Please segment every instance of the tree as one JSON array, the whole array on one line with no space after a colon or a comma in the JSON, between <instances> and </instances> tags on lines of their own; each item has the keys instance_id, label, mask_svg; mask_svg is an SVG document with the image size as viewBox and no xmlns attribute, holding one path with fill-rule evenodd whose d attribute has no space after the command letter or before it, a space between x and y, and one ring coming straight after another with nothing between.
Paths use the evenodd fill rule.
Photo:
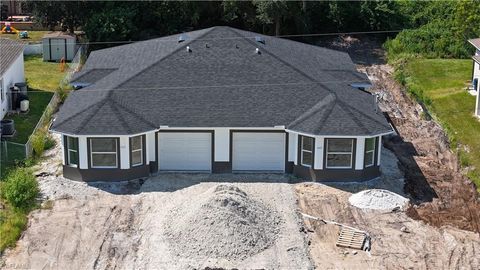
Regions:
<instances>
[{"instance_id":1,"label":"tree","mask_svg":"<svg viewBox=\"0 0 480 270\"><path fill-rule=\"evenodd\" d=\"M27 7L32 10L34 16L38 22L52 30L57 26L62 26L62 30L67 30L73 33L76 28L83 25L90 11L89 7L93 6L84 1L34 1L30 2L26 2Z\"/></svg>"},{"instance_id":2,"label":"tree","mask_svg":"<svg viewBox=\"0 0 480 270\"><path fill-rule=\"evenodd\" d=\"M253 2L257 10L257 17L262 23L267 24L273 24L275 27L275 35L279 37L281 30L282 22L286 17L293 16L290 11L287 1L283 0L265 1L257 0Z\"/></svg>"}]
</instances>

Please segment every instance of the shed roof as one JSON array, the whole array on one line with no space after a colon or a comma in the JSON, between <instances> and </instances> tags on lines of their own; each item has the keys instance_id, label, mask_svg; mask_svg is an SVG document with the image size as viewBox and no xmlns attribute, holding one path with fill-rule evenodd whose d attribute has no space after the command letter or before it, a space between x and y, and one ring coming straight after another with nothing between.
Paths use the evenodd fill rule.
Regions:
<instances>
[{"instance_id":1,"label":"shed roof","mask_svg":"<svg viewBox=\"0 0 480 270\"><path fill-rule=\"evenodd\" d=\"M73 39L77 38L75 36L68 33L63 32L59 31L54 31L56 32L50 32L46 34L42 37L43 39L54 38L72 39Z\"/></svg>"},{"instance_id":2,"label":"shed roof","mask_svg":"<svg viewBox=\"0 0 480 270\"><path fill-rule=\"evenodd\" d=\"M1 75L7 70L23 51L25 44L10 39L4 38L0 38L0 75Z\"/></svg>"},{"instance_id":3,"label":"shed roof","mask_svg":"<svg viewBox=\"0 0 480 270\"><path fill-rule=\"evenodd\" d=\"M348 54L341 52L284 39L261 35L228 27L215 27L181 34L187 39L178 43L178 35L140 42L92 52L81 74L74 77L73 81L79 83L91 83L90 74L95 74L94 84L73 92L67 99L52 126L55 131L72 134L93 135L119 135L139 133L156 129L161 126L180 127L270 127L282 125L292 130L316 135L373 135L390 132L391 128L381 112L377 110L374 98L370 93L353 88L349 84L369 81L365 75L357 72ZM265 43L255 41L260 36Z\"/></svg>"}]
</instances>

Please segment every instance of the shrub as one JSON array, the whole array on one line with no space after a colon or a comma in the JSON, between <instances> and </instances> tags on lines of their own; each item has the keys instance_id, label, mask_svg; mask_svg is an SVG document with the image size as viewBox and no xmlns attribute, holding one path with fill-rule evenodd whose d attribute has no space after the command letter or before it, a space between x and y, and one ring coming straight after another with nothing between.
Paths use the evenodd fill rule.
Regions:
<instances>
[{"instance_id":1,"label":"shrub","mask_svg":"<svg viewBox=\"0 0 480 270\"><path fill-rule=\"evenodd\" d=\"M56 145L56 141L54 140L52 136L48 135L46 137L44 148L44 150L48 150L53 148Z\"/></svg>"},{"instance_id":2,"label":"shrub","mask_svg":"<svg viewBox=\"0 0 480 270\"><path fill-rule=\"evenodd\" d=\"M62 84L56 91L57 94L59 99L59 102L62 103L65 101L69 93L72 89L73 88L69 85L64 85Z\"/></svg>"},{"instance_id":3,"label":"shrub","mask_svg":"<svg viewBox=\"0 0 480 270\"><path fill-rule=\"evenodd\" d=\"M47 135L46 130L42 129L40 130L38 130L32 137L31 143L33 150L34 154L36 157L40 157L43 153L45 149L46 139Z\"/></svg>"},{"instance_id":4,"label":"shrub","mask_svg":"<svg viewBox=\"0 0 480 270\"><path fill-rule=\"evenodd\" d=\"M34 204L35 198L38 196L39 190L38 184L31 170L26 168L17 168L9 173L7 177L5 182L2 184L0 192L2 197L13 206L22 209L26 209Z\"/></svg>"}]
</instances>

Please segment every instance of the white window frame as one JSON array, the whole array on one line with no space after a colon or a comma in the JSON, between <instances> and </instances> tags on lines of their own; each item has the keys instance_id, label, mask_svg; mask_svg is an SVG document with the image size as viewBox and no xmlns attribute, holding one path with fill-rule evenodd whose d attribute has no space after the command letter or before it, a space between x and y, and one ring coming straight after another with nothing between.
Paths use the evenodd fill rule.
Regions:
<instances>
[{"instance_id":1,"label":"white window frame","mask_svg":"<svg viewBox=\"0 0 480 270\"><path fill-rule=\"evenodd\" d=\"M376 137L371 137L373 138L366 138L365 141L365 149L367 149L367 140L372 139L373 139L373 150L366 150L364 154L364 159L365 159L368 153L372 153L372 158L371 163L366 163L365 161L365 168L374 166L375 162L376 144L377 144Z\"/></svg>"},{"instance_id":2,"label":"white window frame","mask_svg":"<svg viewBox=\"0 0 480 270\"><path fill-rule=\"evenodd\" d=\"M66 141L67 149L67 162L66 162L68 166L73 167L78 167L79 165L79 156L78 149L79 151L78 139L79 138L75 137L66 136L67 143ZM70 146L69 140L70 138L78 140L77 141L77 149L71 149ZM73 164L71 163L71 159L70 154L71 152L75 152L77 155L77 164Z\"/></svg>"},{"instance_id":3,"label":"white window frame","mask_svg":"<svg viewBox=\"0 0 480 270\"><path fill-rule=\"evenodd\" d=\"M308 167L312 167L314 159L314 155L313 151L315 140L315 138L306 136L301 136L301 154L300 152L301 158L301 165L304 166ZM312 156L312 164L305 164L303 161L303 153L305 152L310 153ZM312 140L312 150L304 149L304 143L303 145L304 139L304 138L308 138Z\"/></svg>"},{"instance_id":4,"label":"white window frame","mask_svg":"<svg viewBox=\"0 0 480 270\"><path fill-rule=\"evenodd\" d=\"M353 167L353 154L354 144L354 139L348 139L351 141L351 147L350 152L329 152L329 142L330 140L343 139L347 139L349 138L329 138L331 139L326 139L326 155L325 160L326 168L329 169L352 169ZM328 163L328 156L331 155L335 155L333 154L340 155L350 155L350 165L348 166L329 166Z\"/></svg>"},{"instance_id":5,"label":"white window frame","mask_svg":"<svg viewBox=\"0 0 480 270\"><path fill-rule=\"evenodd\" d=\"M116 138L102 138L98 137L100 138L89 138L90 154L90 164L91 168L98 169L107 169L118 168L118 139ZM115 141L115 152L93 152L92 141L96 139L111 139ZM115 154L115 166L94 166L93 161L93 155L95 154Z\"/></svg>"},{"instance_id":6,"label":"white window frame","mask_svg":"<svg viewBox=\"0 0 480 270\"><path fill-rule=\"evenodd\" d=\"M132 162L131 167L135 167L140 166L144 164L143 149L143 135L138 135L140 136L135 136L130 138L132 142L132 140L135 138L140 137L140 148L138 149L133 149L133 144L131 141L130 145L131 146L130 153L130 159ZM133 163L133 154L134 152L138 152L142 153L140 155L141 159L140 163Z\"/></svg>"}]
</instances>

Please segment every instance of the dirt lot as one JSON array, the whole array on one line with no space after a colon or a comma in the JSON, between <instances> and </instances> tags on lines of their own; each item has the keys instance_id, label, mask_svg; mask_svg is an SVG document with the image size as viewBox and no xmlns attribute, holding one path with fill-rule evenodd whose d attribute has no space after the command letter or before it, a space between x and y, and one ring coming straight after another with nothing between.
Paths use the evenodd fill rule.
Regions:
<instances>
[{"instance_id":1,"label":"dirt lot","mask_svg":"<svg viewBox=\"0 0 480 270\"><path fill-rule=\"evenodd\" d=\"M370 210L366 211L350 206L347 199L351 194L350 192L316 183L307 184L299 184L295 187L299 200L299 206L301 210L311 215L335 221L367 231L372 237L371 257L365 251L358 251L356 255L354 249L342 248L335 246L339 231L338 227L334 225L324 225L320 222L304 219L311 238L310 253L317 269L480 269L480 237L474 233L453 228L448 226L438 229L408 217L405 212L385 213ZM402 232L401 227L406 227L409 233Z\"/></svg>"},{"instance_id":2,"label":"dirt lot","mask_svg":"<svg viewBox=\"0 0 480 270\"><path fill-rule=\"evenodd\" d=\"M175 216L172 209L186 205L190 208L198 199L219 185L226 184L222 175L193 174L163 174L145 181L116 184L102 183L91 185L67 180L60 176L56 176L59 172L60 156L57 148L38 170L45 173L38 177L44 198L52 201L43 205L54 204L48 209L36 210L30 216L28 227L14 250L8 251L4 258L4 269L199 269L221 267L225 268L256 269L310 269L311 265L302 221L298 214L295 195L289 183L289 177L281 175L230 175L227 179L248 195L249 200L253 200L273 211L278 219L277 228L273 244L264 250L245 259L237 260L205 253L207 249L195 251L174 251L165 233L168 224ZM236 231L223 231L219 234L235 235ZM192 224L187 230L194 228L198 224ZM212 237L223 237L222 235L212 234ZM191 242L192 247L200 243ZM246 211L254 211L246 206Z\"/></svg>"}]
</instances>

